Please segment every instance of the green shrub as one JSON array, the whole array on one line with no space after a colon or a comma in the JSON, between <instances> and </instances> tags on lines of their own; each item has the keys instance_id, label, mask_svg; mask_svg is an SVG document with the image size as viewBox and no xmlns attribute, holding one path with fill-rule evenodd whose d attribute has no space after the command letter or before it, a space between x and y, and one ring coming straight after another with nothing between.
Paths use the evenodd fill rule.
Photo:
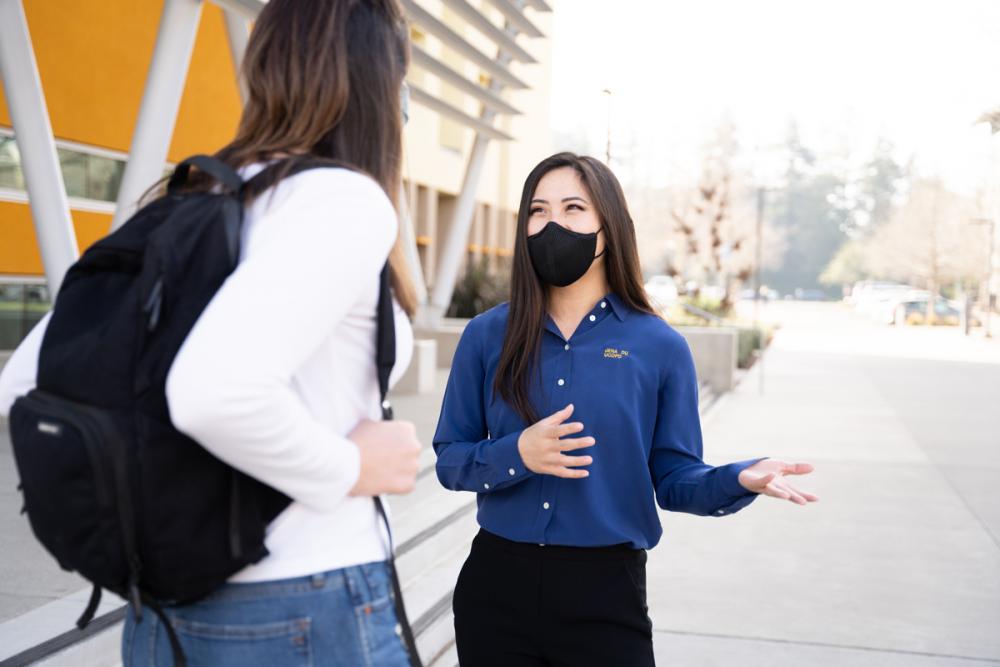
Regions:
<instances>
[{"instance_id":1,"label":"green shrub","mask_svg":"<svg viewBox=\"0 0 1000 667\"><path fill-rule=\"evenodd\" d=\"M738 345L738 353L737 364L740 369L746 369L753 365L755 358L755 351L760 347L763 330L760 328L742 327L737 329L738 335L737 341Z\"/></svg>"},{"instance_id":2,"label":"green shrub","mask_svg":"<svg viewBox=\"0 0 1000 667\"><path fill-rule=\"evenodd\" d=\"M491 274L489 270L489 257L482 257L479 262L468 262L465 273L456 285L446 317L471 318L507 300L509 296L509 262L503 260L499 271Z\"/></svg>"}]
</instances>

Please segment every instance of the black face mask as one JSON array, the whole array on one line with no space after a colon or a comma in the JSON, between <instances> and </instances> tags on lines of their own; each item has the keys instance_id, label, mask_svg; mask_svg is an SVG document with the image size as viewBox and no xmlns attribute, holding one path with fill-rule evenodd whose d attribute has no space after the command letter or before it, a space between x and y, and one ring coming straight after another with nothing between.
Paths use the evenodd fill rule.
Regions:
<instances>
[{"instance_id":1,"label":"black face mask","mask_svg":"<svg viewBox=\"0 0 1000 667\"><path fill-rule=\"evenodd\" d=\"M541 231L527 238L528 252L536 273L544 283L559 287L565 287L579 280L588 270L596 258L595 254L598 232L586 234L571 231L551 220Z\"/></svg>"}]
</instances>

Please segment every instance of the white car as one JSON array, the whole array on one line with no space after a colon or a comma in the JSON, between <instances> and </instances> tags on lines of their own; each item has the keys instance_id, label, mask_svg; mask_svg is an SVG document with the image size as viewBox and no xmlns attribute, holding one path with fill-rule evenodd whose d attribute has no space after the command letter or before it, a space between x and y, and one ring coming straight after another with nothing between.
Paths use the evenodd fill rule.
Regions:
<instances>
[{"instance_id":1,"label":"white car","mask_svg":"<svg viewBox=\"0 0 1000 667\"><path fill-rule=\"evenodd\" d=\"M648 296L653 303L654 308L665 308L676 302L678 298L678 290L675 282L672 277L664 275L657 275L650 278L644 286Z\"/></svg>"}]
</instances>

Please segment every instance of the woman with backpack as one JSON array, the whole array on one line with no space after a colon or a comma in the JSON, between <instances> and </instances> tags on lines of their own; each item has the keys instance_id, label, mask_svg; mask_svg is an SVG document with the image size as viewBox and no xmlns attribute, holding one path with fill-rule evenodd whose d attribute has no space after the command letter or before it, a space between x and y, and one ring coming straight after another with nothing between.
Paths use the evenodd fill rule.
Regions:
<instances>
[{"instance_id":1,"label":"woman with backpack","mask_svg":"<svg viewBox=\"0 0 1000 667\"><path fill-rule=\"evenodd\" d=\"M239 571L207 597L184 605L161 599L162 611L137 616L138 605L131 603L124 627L122 651L124 665L173 665L179 647L190 665L234 666L307 664L403 666L411 664L395 610L387 540L372 497L410 491L415 483L420 448L412 423L380 421L380 388L376 373L376 309L380 295L380 273L387 259L394 296L396 361L393 377L401 375L410 358L412 334L407 317L415 305L398 242L395 200L400 184L404 77L409 60L408 29L397 0L270 0L256 20L242 66L248 97L236 137L215 156L248 180L272 166L254 186L260 192L246 207L241 231L239 263L198 318L171 365L164 392L174 426L231 467L284 495L287 505L266 528L263 557ZM28 336L10 360L0 383L0 413L34 387L45 321ZM295 173L304 160L326 159L342 164ZM176 470L178 488L197 483L190 471ZM249 501L232 493L234 509ZM213 187L202 173L203 188Z\"/></svg>"},{"instance_id":2,"label":"woman with backpack","mask_svg":"<svg viewBox=\"0 0 1000 667\"><path fill-rule=\"evenodd\" d=\"M633 224L619 183L607 167L594 158L561 153L542 161L527 177L521 199L514 249L510 300L470 321L456 351L434 442L438 478L447 489L477 492L479 530L454 592L455 629L460 663L477 667L653 665L652 627L647 613L645 577L646 550L654 547L663 534L654 501L667 510L712 516L732 515L762 493L804 505L818 498L793 487L784 476L809 473L811 465L758 459L715 467L703 463L697 383L691 354L684 338L654 312L643 289Z\"/></svg>"}]
</instances>

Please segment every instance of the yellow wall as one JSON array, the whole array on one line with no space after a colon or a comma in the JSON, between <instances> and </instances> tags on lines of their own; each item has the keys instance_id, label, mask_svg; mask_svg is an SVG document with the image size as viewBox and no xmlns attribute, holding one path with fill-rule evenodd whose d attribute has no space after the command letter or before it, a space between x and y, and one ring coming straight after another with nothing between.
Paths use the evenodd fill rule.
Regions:
<instances>
[{"instance_id":1,"label":"yellow wall","mask_svg":"<svg viewBox=\"0 0 1000 667\"><path fill-rule=\"evenodd\" d=\"M155 0L24 0L24 7L55 138L128 152L157 33L163 3ZM240 103L222 12L217 6L205 4L169 155L174 162L192 153L216 151L232 137L239 119ZM0 201L0 273L42 273L27 205ZM72 211L82 247L87 246L107 230L111 216ZM0 126L12 126L4 96L0 89Z\"/></svg>"},{"instance_id":2,"label":"yellow wall","mask_svg":"<svg viewBox=\"0 0 1000 667\"><path fill-rule=\"evenodd\" d=\"M29 205L21 203L0 201L0 221L3 241L0 245L0 273L9 274L43 275L43 268L41 258L37 245ZM73 210L72 216L79 246L81 252L106 234L111 222L111 215L86 211Z\"/></svg>"}]
</instances>

